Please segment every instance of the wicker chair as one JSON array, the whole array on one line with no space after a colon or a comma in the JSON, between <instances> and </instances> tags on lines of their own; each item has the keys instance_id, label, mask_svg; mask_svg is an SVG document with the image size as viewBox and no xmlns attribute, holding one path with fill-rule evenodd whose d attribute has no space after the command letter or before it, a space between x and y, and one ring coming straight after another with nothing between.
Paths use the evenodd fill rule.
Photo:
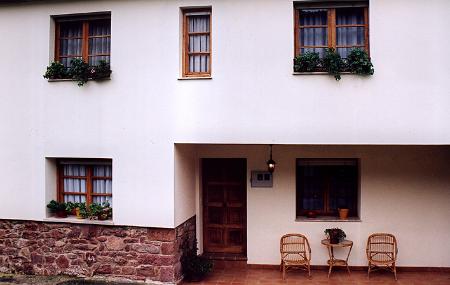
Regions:
<instances>
[{"instance_id":1,"label":"wicker chair","mask_svg":"<svg viewBox=\"0 0 450 285\"><path fill-rule=\"evenodd\" d=\"M396 269L396 264L395 266L398 251L396 239L394 235L386 233L375 233L369 236L367 243L366 251L368 260L368 277L370 277L370 272L374 269L386 269L394 273L395 280L397 280Z\"/></svg>"},{"instance_id":2,"label":"wicker chair","mask_svg":"<svg viewBox=\"0 0 450 285\"><path fill-rule=\"evenodd\" d=\"M303 268L308 271L308 276L311 277L310 271L311 249L308 240L304 235L300 234L287 234L282 236L280 242L280 246L281 260L280 269L282 272L283 280L285 279L286 269L295 267L298 268Z\"/></svg>"}]
</instances>

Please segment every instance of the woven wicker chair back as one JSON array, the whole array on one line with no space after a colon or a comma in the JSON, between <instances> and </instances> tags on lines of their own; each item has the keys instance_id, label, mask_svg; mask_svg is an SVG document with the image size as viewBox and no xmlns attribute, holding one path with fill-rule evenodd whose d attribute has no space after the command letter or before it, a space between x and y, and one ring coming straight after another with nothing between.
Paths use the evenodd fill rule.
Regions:
<instances>
[{"instance_id":1,"label":"woven wicker chair back","mask_svg":"<svg viewBox=\"0 0 450 285\"><path fill-rule=\"evenodd\" d=\"M369 236L367 246L367 255L368 259L372 261L386 263L395 261L397 256L397 252L398 252L396 239L394 235L385 233L376 233Z\"/></svg>"},{"instance_id":2,"label":"woven wicker chair back","mask_svg":"<svg viewBox=\"0 0 450 285\"><path fill-rule=\"evenodd\" d=\"M282 260L291 261L309 261L311 256L311 251L309 243L307 239L304 235L300 234L287 234L282 237L280 241L280 251Z\"/></svg>"}]
</instances>

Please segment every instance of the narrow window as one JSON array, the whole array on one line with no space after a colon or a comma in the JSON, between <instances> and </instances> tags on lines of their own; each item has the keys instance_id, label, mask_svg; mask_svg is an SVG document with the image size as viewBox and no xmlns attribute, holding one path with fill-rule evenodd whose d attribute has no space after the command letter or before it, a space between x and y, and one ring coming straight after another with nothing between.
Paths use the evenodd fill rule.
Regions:
<instances>
[{"instance_id":1,"label":"narrow window","mask_svg":"<svg viewBox=\"0 0 450 285\"><path fill-rule=\"evenodd\" d=\"M364 49L369 52L368 6L366 1L355 1L343 3L336 2L335 6L332 2L299 3L295 5L295 49L296 55L302 54L308 51L319 53L320 57L323 57L325 48L334 48L344 59L352 48L359 48Z\"/></svg>"},{"instance_id":2,"label":"narrow window","mask_svg":"<svg viewBox=\"0 0 450 285\"><path fill-rule=\"evenodd\" d=\"M188 10L183 10L183 77L206 77L211 76L211 9L190 9Z\"/></svg>"},{"instance_id":3,"label":"narrow window","mask_svg":"<svg viewBox=\"0 0 450 285\"><path fill-rule=\"evenodd\" d=\"M317 215L328 216L338 216L338 208L349 208L349 215L354 217L358 215L358 202L359 168L357 159L297 159L297 216L301 216L305 215L310 211L314 211Z\"/></svg>"},{"instance_id":4,"label":"narrow window","mask_svg":"<svg viewBox=\"0 0 450 285\"><path fill-rule=\"evenodd\" d=\"M81 59L92 66L98 65L101 60L110 63L111 35L111 20L110 15L102 15L82 16L55 17L56 30L55 45L55 61L61 62L64 66L69 67L72 59L77 58Z\"/></svg>"},{"instance_id":5,"label":"narrow window","mask_svg":"<svg viewBox=\"0 0 450 285\"><path fill-rule=\"evenodd\" d=\"M92 161L91 160L81 161L68 160L58 162L58 197L61 202L84 202L88 205L92 203L96 203L100 204L108 202L112 205L112 165L110 160Z\"/></svg>"}]
</instances>

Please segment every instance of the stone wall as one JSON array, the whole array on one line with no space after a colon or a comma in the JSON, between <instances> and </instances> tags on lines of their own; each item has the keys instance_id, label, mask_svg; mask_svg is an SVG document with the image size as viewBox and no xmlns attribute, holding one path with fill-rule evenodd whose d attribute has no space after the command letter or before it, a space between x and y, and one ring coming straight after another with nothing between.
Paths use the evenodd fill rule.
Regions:
<instances>
[{"instance_id":1,"label":"stone wall","mask_svg":"<svg viewBox=\"0 0 450 285\"><path fill-rule=\"evenodd\" d=\"M180 259L182 241L187 238L191 240L195 238L195 217L193 217L175 229L145 228L120 226L88 225L26 221L0 220L0 272L43 275L52 275L63 274L82 277L102 276L110 278L175 283L182 278Z\"/></svg>"}]
</instances>

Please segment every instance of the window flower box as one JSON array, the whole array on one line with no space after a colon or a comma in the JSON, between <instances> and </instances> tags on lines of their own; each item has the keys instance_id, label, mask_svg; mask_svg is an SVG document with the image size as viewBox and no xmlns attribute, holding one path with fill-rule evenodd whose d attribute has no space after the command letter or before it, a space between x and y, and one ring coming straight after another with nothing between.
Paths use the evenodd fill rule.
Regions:
<instances>
[{"instance_id":1,"label":"window flower box","mask_svg":"<svg viewBox=\"0 0 450 285\"><path fill-rule=\"evenodd\" d=\"M338 82L341 78L341 74L348 73L362 75L374 75L374 69L369 56L366 51L357 48L350 51L347 58L343 59L333 48L326 48L324 57L320 59L319 53L315 52L306 52L294 58L294 73L319 74L327 73L334 76Z\"/></svg>"},{"instance_id":2,"label":"window flower box","mask_svg":"<svg viewBox=\"0 0 450 285\"><path fill-rule=\"evenodd\" d=\"M105 61L99 61L99 64L95 66L89 66L87 63L80 59L76 58L71 60L69 67L65 67L62 63L58 62L52 62L50 66L48 66L46 72L43 77L50 80L50 81L69 80L77 81L78 86L82 86L89 80L102 80L109 79L112 72L109 64Z\"/></svg>"}]
</instances>

